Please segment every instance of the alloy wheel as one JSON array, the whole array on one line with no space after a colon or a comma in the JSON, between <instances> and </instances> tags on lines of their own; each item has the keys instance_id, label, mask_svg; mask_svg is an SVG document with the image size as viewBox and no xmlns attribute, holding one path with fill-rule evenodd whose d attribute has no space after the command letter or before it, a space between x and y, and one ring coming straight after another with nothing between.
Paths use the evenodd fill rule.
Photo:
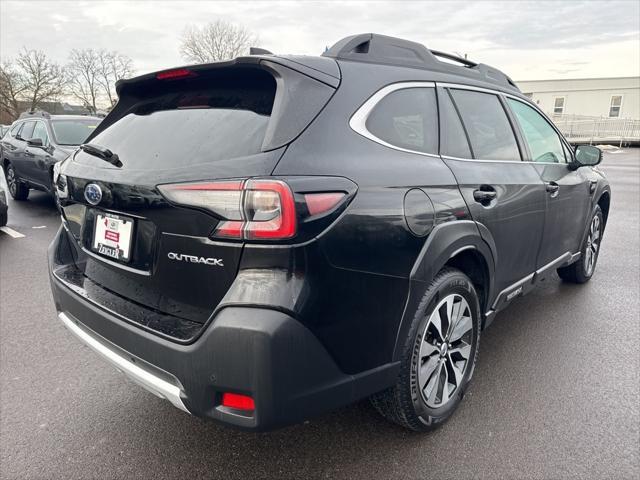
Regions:
<instances>
[{"instance_id":1,"label":"alloy wheel","mask_svg":"<svg viewBox=\"0 0 640 480\"><path fill-rule=\"evenodd\" d=\"M6 178L9 189L10 192L12 196L15 196L16 194L17 187L17 183L14 170L12 166L8 166L6 173Z\"/></svg>"},{"instance_id":2,"label":"alloy wheel","mask_svg":"<svg viewBox=\"0 0 640 480\"><path fill-rule=\"evenodd\" d=\"M439 302L430 317L424 331L419 352L418 384L425 403L432 408L442 407L452 398L460 386L467 370L472 349L473 329L473 322L471 310L465 298L458 294L452 294L447 296Z\"/></svg>"},{"instance_id":3,"label":"alloy wheel","mask_svg":"<svg viewBox=\"0 0 640 480\"><path fill-rule=\"evenodd\" d=\"M601 235L601 224L599 215L595 215L593 218L590 226L588 235L584 261L584 269L588 277L592 274L595 267Z\"/></svg>"}]
</instances>

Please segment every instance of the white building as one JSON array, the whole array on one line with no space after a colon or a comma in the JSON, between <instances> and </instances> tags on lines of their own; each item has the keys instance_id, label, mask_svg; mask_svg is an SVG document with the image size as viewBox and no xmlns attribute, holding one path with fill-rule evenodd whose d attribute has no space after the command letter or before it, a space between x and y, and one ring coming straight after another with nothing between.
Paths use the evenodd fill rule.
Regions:
<instances>
[{"instance_id":1,"label":"white building","mask_svg":"<svg viewBox=\"0 0 640 480\"><path fill-rule=\"evenodd\" d=\"M544 111L550 116L565 115L617 118L640 119L640 77L619 77L615 78L571 79L525 81L516 82L521 91L532 99Z\"/></svg>"}]
</instances>

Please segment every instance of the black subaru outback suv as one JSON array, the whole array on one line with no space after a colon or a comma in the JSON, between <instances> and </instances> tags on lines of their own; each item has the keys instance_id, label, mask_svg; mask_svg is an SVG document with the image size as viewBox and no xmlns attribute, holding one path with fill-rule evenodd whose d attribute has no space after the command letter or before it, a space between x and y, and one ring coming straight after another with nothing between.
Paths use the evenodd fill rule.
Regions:
<instances>
[{"instance_id":1,"label":"black subaru outback suv","mask_svg":"<svg viewBox=\"0 0 640 480\"><path fill-rule=\"evenodd\" d=\"M610 186L597 167L602 153L590 145L573 149L543 113L500 71L395 38L366 34L343 39L320 57L254 55L229 61L162 71L118 83L119 102L79 151L61 165L56 180L64 221L49 251L51 282L59 318L72 333L138 383L184 411L248 429L271 429L368 397L384 416L413 430L429 430L448 418L461 400L473 374L481 332L498 312L556 270L564 281L584 283L593 275L610 205Z\"/></svg>"}]
</instances>

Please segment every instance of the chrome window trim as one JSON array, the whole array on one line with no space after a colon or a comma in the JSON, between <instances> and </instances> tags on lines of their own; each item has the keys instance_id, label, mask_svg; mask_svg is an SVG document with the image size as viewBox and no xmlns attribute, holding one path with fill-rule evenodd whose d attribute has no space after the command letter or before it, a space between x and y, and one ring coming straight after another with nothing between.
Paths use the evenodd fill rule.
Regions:
<instances>
[{"instance_id":1,"label":"chrome window trim","mask_svg":"<svg viewBox=\"0 0 640 480\"><path fill-rule=\"evenodd\" d=\"M385 86L376 92L363 103L350 118L349 125L352 130L366 138L379 144L395 150L426 156L439 158L439 154L433 154L404 148L393 145L372 134L366 127L366 122L371 112L382 99L393 92L404 89L417 88L435 88L435 82L400 82Z\"/></svg>"},{"instance_id":2,"label":"chrome window trim","mask_svg":"<svg viewBox=\"0 0 640 480\"><path fill-rule=\"evenodd\" d=\"M455 157L446 155L442 155L441 158L449 160L453 160L469 162L491 163L510 164L523 164L536 163L541 164L545 162L532 162L520 160L519 161L513 160L502 160L480 159L471 159Z\"/></svg>"},{"instance_id":3,"label":"chrome window trim","mask_svg":"<svg viewBox=\"0 0 640 480\"><path fill-rule=\"evenodd\" d=\"M534 108L549 123L565 145L572 151L570 145L556 126L540 108L529 99L503 91L463 84L420 81L418 82L400 82L388 85L377 91L362 104L350 118L349 125L352 130L366 138L386 147L399 151L431 157L474 162L552 165L566 165L570 162L559 163L555 162L537 162L530 160L498 160L463 158L427 153L399 147L388 143L369 132L366 127L366 121L371 112L380 101L389 94L398 90L412 88L433 88L440 87L476 91L511 98Z\"/></svg>"}]
</instances>

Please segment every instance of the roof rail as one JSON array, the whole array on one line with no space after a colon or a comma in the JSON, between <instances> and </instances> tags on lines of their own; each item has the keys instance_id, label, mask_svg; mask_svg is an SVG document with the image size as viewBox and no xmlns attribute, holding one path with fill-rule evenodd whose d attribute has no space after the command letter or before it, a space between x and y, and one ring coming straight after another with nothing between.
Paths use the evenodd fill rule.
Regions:
<instances>
[{"instance_id":1,"label":"roof rail","mask_svg":"<svg viewBox=\"0 0 640 480\"><path fill-rule=\"evenodd\" d=\"M39 110L38 111L32 110L30 111L21 113L19 117L20 118L38 117L45 118L50 118L51 116L48 112Z\"/></svg>"},{"instance_id":2,"label":"roof rail","mask_svg":"<svg viewBox=\"0 0 640 480\"><path fill-rule=\"evenodd\" d=\"M429 49L421 44L403 39L370 33L344 37L321 55L342 60L401 66L426 69L461 75L470 76L464 72L474 71L475 77L487 82L507 87L519 91L514 82L505 74L499 70L484 64L479 64L469 60L447 53ZM437 57L459 63L459 65L441 61Z\"/></svg>"},{"instance_id":3,"label":"roof rail","mask_svg":"<svg viewBox=\"0 0 640 480\"><path fill-rule=\"evenodd\" d=\"M429 50L434 56L444 58L448 60L454 61L459 63L466 67L472 68L477 66L478 64L465 58L439 51L433 50Z\"/></svg>"}]
</instances>

